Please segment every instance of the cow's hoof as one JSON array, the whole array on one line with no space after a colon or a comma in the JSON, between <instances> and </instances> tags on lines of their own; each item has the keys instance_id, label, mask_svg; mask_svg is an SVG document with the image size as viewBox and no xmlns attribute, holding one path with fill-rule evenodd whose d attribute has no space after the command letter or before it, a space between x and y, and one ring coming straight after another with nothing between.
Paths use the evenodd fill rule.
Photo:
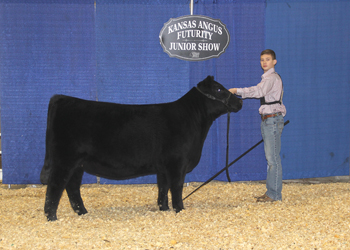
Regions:
<instances>
[{"instance_id":1,"label":"cow's hoof","mask_svg":"<svg viewBox=\"0 0 350 250\"><path fill-rule=\"evenodd\" d=\"M57 220L57 216L55 215L53 216L47 216L47 221L56 221Z\"/></svg>"},{"instance_id":2,"label":"cow's hoof","mask_svg":"<svg viewBox=\"0 0 350 250\"><path fill-rule=\"evenodd\" d=\"M174 209L176 213L178 213L182 211L183 210L185 209L183 208L176 208Z\"/></svg>"},{"instance_id":3,"label":"cow's hoof","mask_svg":"<svg viewBox=\"0 0 350 250\"><path fill-rule=\"evenodd\" d=\"M75 213L79 214L77 215L82 215L88 213L88 211L84 208L86 207L80 207L82 208L77 208L75 211Z\"/></svg>"},{"instance_id":4,"label":"cow's hoof","mask_svg":"<svg viewBox=\"0 0 350 250\"><path fill-rule=\"evenodd\" d=\"M46 216L48 221L53 221L57 220L57 216L56 213L53 213L45 212L45 216Z\"/></svg>"},{"instance_id":5,"label":"cow's hoof","mask_svg":"<svg viewBox=\"0 0 350 250\"><path fill-rule=\"evenodd\" d=\"M88 213L86 209L85 211L76 211L79 216L82 215L83 215Z\"/></svg>"},{"instance_id":6,"label":"cow's hoof","mask_svg":"<svg viewBox=\"0 0 350 250\"><path fill-rule=\"evenodd\" d=\"M159 206L160 211L168 211L169 209L169 207L167 206Z\"/></svg>"}]
</instances>

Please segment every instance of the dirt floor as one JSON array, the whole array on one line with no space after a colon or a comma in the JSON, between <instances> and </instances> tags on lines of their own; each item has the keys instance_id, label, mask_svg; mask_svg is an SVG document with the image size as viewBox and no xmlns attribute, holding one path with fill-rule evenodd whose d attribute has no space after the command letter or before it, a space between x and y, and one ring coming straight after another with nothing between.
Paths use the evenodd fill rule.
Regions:
<instances>
[{"instance_id":1,"label":"dirt floor","mask_svg":"<svg viewBox=\"0 0 350 250\"><path fill-rule=\"evenodd\" d=\"M199 190L184 201L185 210L177 214L173 211L159 212L156 204L157 196L157 185L83 185L81 189L85 205L89 213L82 216L76 215L70 207L66 192L62 197L58 210L58 221L47 223L43 209L46 186L36 185L0 185L0 249L149 249L294 249L350 249L350 185L348 176L336 179L316 179L285 181L283 188L283 202L256 204L254 196L264 194L265 184L261 182L212 182ZM191 183L183 189L185 197L202 183Z\"/></svg>"}]
</instances>

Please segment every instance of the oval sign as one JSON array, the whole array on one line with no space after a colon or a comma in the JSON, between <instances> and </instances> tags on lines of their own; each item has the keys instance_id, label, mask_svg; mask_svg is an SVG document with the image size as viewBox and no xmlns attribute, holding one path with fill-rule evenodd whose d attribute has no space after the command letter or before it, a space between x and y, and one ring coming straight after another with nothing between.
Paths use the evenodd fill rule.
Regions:
<instances>
[{"instance_id":1,"label":"oval sign","mask_svg":"<svg viewBox=\"0 0 350 250\"><path fill-rule=\"evenodd\" d=\"M159 35L160 42L163 49L169 56L188 61L200 61L219 57L226 49L229 44L230 38L229 33L224 24L218 19L213 19L209 17L198 15L189 15L176 18L172 18L166 23L164 25Z\"/></svg>"}]
</instances>

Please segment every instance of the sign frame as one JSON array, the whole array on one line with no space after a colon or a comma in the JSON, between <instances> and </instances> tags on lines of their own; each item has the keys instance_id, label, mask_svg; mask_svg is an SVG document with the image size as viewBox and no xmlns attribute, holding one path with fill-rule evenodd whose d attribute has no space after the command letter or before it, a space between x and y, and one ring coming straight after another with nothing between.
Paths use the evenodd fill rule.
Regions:
<instances>
[{"instance_id":1,"label":"sign frame","mask_svg":"<svg viewBox=\"0 0 350 250\"><path fill-rule=\"evenodd\" d=\"M170 18L168 22L165 23L159 34L159 40L164 52L168 54L171 57L189 61L201 61L213 58L217 58L225 52L230 42L230 35L225 24L222 23L220 19L216 19L201 15L186 15L175 18Z\"/></svg>"}]
</instances>

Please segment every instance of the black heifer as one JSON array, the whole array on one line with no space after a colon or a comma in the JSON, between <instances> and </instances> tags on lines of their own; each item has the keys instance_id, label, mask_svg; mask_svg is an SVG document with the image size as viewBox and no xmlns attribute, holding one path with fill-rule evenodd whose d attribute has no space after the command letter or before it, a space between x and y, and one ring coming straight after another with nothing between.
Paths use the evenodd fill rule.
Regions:
<instances>
[{"instance_id":1,"label":"black heifer","mask_svg":"<svg viewBox=\"0 0 350 250\"><path fill-rule=\"evenodd\" d=\"M80 188L83 172L106 178L121 180L147 175L156 174L158 187L158 204L161 210L168 210L168 191L171 190L173 208L178 212L183 209L182 193L185 175L196 167L200 159L203 145L210 127L214 120L223 114L229 112L238 112L242 106L242 100L233 95L213 78L209 76L178 100L170 103L146 105L128 105L89 101L61 95L56 95L51 98L48 111L46 139L46 151L45 162L40 177L42 183L48 184L44 210L48 220L57 220L56 213L63 190L66 189L73 210L80 215L87 213L80 194Z\"/></svg>"}]
</instances>

